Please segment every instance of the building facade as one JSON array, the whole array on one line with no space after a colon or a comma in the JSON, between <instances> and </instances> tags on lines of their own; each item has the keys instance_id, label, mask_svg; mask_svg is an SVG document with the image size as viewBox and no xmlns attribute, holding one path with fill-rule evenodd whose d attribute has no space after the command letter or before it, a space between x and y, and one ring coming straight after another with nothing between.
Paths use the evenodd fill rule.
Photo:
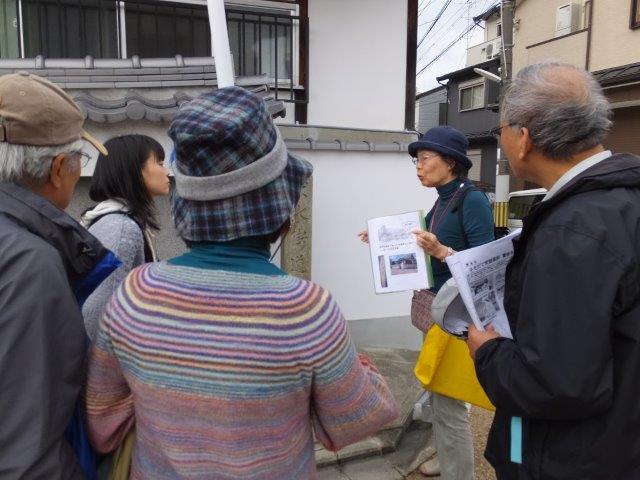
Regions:
<instances>
[{"instance_id":1,"label":"building facade","mask_svg":"<svg viewBox=\"0 0 640 480\"><path fill-rule=\"evenodd\" d=\"M513 53L514 73L524 66L545 59L553 59L567 62L591 71L600 82L614 109L614 127L605 143L606 147L618 152L628 152L640 154L640 53L640 2L635 0L523 0L517 3L514 25L514 48Z\"/></svg>"},{"instance_id":2,"label":"building facade","mask_svg":"<svg viewBox=\"0 0 640 480\"><path fill-rule=\"evenodd\" d=\"M443 85L419 94L416 96L416 131L423 133L436 126L446 124L447 110L447 87Z\"/></svg>"},{"instance_id":3,"label":"building facade","mask_svg":"<svg viewBox=\"0 0 640 480\"><path fill-rule=\"evenodd\" d=\"M437 194L419 185L406 146L415 139L415 53L418 0L301 0L295 1L235 0L226 2L228 26L237 84L256 90L267 99L289 149L313 162L315 170L297 226L285 244L283 262L328 288L340 304L358 343L419 349L421 339L408 321L410 293L375 295L369 251L356 237L369 218L431 207ZM166 132L173 113L187 100L216 85L205 0L170 1L154 0L61 2L56 0L0 0L0 73L25 70L46 76L63 87L80 103L87 116L86 128L100 139L133 132L154 136L169 152L172 146ZM185 249L174 233L167 199L158 202L163 228L159 236L160 255L166 259ZM88 164L70 212L77 217L89 205L88 188L94 164Z\"/></svg>"}]
</instances>

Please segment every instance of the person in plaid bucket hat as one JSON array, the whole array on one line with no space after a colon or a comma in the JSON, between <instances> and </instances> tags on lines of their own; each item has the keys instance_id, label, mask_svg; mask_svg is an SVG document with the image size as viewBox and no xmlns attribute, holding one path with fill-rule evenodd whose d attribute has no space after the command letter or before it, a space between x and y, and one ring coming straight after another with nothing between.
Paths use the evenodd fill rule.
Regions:
<instances>
[{"instance_id":1,"label":"person in plaid bucket hat","mask_svg":"<svg viewBox=\"0 0 640 480\"><path fill-rule=\"evenodd\" d=\"M244 89L232 87L202 94L179 110L168 132L176 145L172 165L176 182L173 204L176 228L190 251L168 261L149 264L133 270L111 300L102 320L90 366L87 393L89 431L94 444L103 452L116 448L135 421L136 441L131 467L131 478L316 479L314 436L332 451L370 436L398 416L398 408L384 379L368 359L357 354L342 312L327 290L309 281L290 276L270 262L270 245L285 233L303 186L313 171L309 163L289 153L262 100Z\"/></svg>"},{"instance_id":2,"label":"person in plaid bucket hat","mask_svg":"<svg viewBox=\"0 0 640 480\"><path fill-rule=\"evenodd\" d=\"M176 228L183 239L189 242L206 241L227 241L239 238L270 234L280 228L294 212L302 188L311 175L313 168L310 163L289 153L261 98L239 87L232 87L204 94L184 107L176 116L168 132L175 145L175 153L172 165L176 183L176 191L172 202Z\"/></svg>"}]
</instances>

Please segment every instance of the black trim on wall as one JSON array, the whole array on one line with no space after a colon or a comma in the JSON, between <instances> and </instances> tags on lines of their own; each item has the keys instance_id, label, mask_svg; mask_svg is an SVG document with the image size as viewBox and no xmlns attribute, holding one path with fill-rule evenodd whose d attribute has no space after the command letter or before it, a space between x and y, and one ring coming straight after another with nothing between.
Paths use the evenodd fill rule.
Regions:
<instances>
[{"instance_id":1,"label":"black trim on wall","mask_svg":"<svg viewBox=\"0 0 640 480\"><path fill-rule=\"evenodd\" d=\"M408 0L407 31L407 50L406 73L406 90L405 113L405 130L415 130L416 88L417 56L417 41L418 19L418 0Z\"/></svg>"}]
</instances>

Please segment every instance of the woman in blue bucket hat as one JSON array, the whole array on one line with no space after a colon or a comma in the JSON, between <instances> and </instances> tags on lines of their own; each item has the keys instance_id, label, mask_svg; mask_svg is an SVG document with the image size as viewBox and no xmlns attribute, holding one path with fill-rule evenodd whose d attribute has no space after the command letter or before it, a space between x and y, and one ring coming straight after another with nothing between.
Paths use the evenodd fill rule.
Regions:
<instances>
[{"instance_id":1,"label":"woman in blue bucket hat","mask_svg":"<svg viewBox=\"0 0 640 480\"><path fill-rule=\"evenodd\" d=\"M428 130L409 146L409 153L415 166L418 179L423 186L437 189L438 195L435 204L426 217L427 230L416 233L417 242L431 258L434 286L431 290L435 294L451 276L444 258L455 252L486 243L494 239L493 217L488 199L484 193L476 188L467 177L472 164L467 155L468 141L464 134L449 126L440 126ZM437 454L420 466L421 473L426 476L441 476L442 480L473 480L473 448L467 407L464 402L431 392L431 402ZM369 241L365 230L359 234L364 241Z\"/></svg>"}]
</instances>

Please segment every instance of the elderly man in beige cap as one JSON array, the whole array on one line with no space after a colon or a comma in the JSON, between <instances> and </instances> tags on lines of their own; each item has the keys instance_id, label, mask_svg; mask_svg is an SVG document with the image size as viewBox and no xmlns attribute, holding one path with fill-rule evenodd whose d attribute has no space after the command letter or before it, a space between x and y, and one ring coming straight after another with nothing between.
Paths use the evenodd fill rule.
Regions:
<instances>
[{"instance_id":1,"label":"elderly man in beige cap","mask_svg":"<svg viewBox=\"0 0 640 480\"><path fill-rule=\"evenodd\" d=\"M82 129L84 118L78 107L65 92L42 78L26 73L0 76L0 413L0 479L81 479L91 475L90 452L77 447L82 444L82 415L76 406L83 379L86 338L80 305L88 295L117 265L118 260L64 211L70 202L81 171L84 140L106 154L105 148Z\"/></svg>"}]
</instances>

